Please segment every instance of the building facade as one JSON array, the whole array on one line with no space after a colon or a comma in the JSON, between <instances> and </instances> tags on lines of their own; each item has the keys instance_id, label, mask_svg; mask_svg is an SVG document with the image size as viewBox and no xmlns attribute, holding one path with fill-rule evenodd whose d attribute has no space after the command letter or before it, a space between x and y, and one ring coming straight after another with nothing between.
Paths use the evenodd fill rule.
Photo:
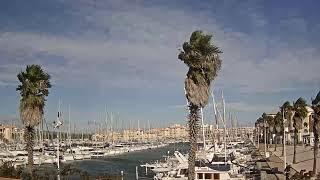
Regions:
<instances>
[{"instance_id":1,"label":"building facade","mask_svg":"<svg viewBox=\"0 0 320 180\"><path fill-rule=\"evenodd\" d=\"M7 143L17 142L15 141L23 142L24 140L24 130L16 127L17 126L12 125L8 125L0 124L0 141Z\"/></svg>"}]
</instances>

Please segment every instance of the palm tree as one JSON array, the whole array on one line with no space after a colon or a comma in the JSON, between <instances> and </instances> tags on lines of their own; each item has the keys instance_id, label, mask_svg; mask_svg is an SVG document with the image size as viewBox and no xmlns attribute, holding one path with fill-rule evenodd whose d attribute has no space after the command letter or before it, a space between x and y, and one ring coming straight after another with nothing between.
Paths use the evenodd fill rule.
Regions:
<instances>
[{"instance_id":1,"label":"palm tree","mask_svg":"<svg viewBox=\"0 0 320 180\"><path fill-rule=\"evenodd\" d=\"M264 125L263 125L265 130L263 131L265 132L264 135L267 141L266 140L267 150L269 147L270 140L269 142L270 131L271 132L273 132L274 125L273 118L265 113L263 113L261 117Z\"/></svg>"},{"instance_id":2,"label":"palm tree","mask_svg":"<svg viewBox=\"0 0 320 180\"><path fill-rule=\"evenodd\" d=\"M313 176L315 177L317 173L317 157L318 151L319 137L320 123L319 125L320 119L320 90L315 100L312 101L312 108L314 112L313 117L314 122L313 124L314 142L314 154L313 171Z\"/></svg>"},{"instance_id":3,"label":"palm tree","mask_svg":"<svg viewBox=\"0 0 320 180\"><path fill-rule=\"evenodd\" d=\"M28 163L29 169L32 173L33 163L33 157L34 135L34 127L38 126L43 117L46 98L49 93L49 89L51 86L50 81L50 75L43 70L40 65L28 65L24 71L20 72L17 76L21 84L19 84L16 90L20 92L20 104L19 108L20 112L20 118L25 127L25 132L24 136L28 153Z\"/></svg>"},{"instance_id":4,"label":"palm tree","mask_svg":"<svg viewBox=\"0 0 320 180\"><path fill-rule=\"evenodd\" d=\"M279 111L273 119L274 123L274 130L275 136L274 140L275 144L274 151L278 150L277 149L277 145L279 136L279 133L281 133L283 124L282 116L280 112Z\"/></svg>"},{"instance_id":5,"label":"palm tree","mask_svg":"<svg viewBox=\"0 0 320 180\"><path fill-rule=\"evenodd\" d=\"M294 103L293 108L293 118L294 136L294 150L293 159L293 163L296 163L296 148L298 137L297 139L298 134L298 130L302 128L302 123L303 119L307 116L307 112L306 105L307 107L306 101L302 98L301 97Z\"/></svg>"},{"instance_id":6,"label":"palm tree","mask_svg":"<svg viewBox=\"0 0 320 180\"><path fill-rule=\"evenodd\" d=\"M283 131L285 131L285 129L284 129L286 126L291 130L290 128L292 127L293 109L293 105L292 107L289 101L286 101L280 108L281 112L286 120L286 123L283 122ZM282 157L284 154L284 146L286 142L283 142Z\"/></svg>"},{"instance_id":7,"label":"palm tree","mask_svg":"<svg viewBox=\"0 0 320 180\"><path fill-rule=\"evenodd\" d=\"M186 64L189 68L185 82L186 97L188 101L189 105L189 116L188 120L189 130L189 135L191 147L190 148L188 162L188 179L190 180L195 179L195 157L197 146L197 138L199 127L199 109L204 107L207 104L209 95L211 81L212 82L216 76L221 67L221 60L218 54L223 52L220 49L211 43L212 35L205 34L201 31L194 31L191 35L189 42L183 43L183 50L179 53L178 58Z\"/></svg>"},{"instance_id":8,"label":"palm tree","mask_svg":"<svg viewBox=\"0 0 320 180\"><path fill-rule=\"evenodd\" d=\"M260 146L259 142L260 144L260 132L262 127L263 129L263 121L262 117L260 117L256 120L255 125L256 129L257 127L256 134L258 138L258 143ZM259 145L258 148L259 149L260 149Z\"/></svg>"}]
</instances>

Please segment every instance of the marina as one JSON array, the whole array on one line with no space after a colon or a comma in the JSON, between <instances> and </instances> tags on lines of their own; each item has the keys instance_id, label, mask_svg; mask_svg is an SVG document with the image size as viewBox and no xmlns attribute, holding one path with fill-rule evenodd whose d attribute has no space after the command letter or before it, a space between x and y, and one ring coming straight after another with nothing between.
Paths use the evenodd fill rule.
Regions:
<instances>
[{"instance_id":1,"label":"marina","mask_svg":"<svg viewBox=\"0 0 320 180\"><path fill-rule=\"evenodd\" d=\"M320 88L319 69L320 65L319 12L320 1L308 0L229 1L225 0L180 1L164 0L49 0L1 0L0 8L0 179L45 180L320 180Z\"/></svg>"}]
</instances>

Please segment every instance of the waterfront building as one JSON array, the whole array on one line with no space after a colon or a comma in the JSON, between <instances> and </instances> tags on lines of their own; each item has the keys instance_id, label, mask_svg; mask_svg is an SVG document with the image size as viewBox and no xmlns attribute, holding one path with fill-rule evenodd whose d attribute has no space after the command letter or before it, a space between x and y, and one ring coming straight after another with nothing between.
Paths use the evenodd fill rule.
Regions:
<instances>
[{"instance_id":1,"label":"waterfront building","mask_svg":"<svg viewBox=\"0 0 320 180\"><path fill-rule=\"evenodd\" d=\"M23 134L24 136L24 130L17 127L13 125L8 125L0 124L0 135L2 138L1 137L0 141L5 142L9 142L11 143L15 141L20 141L20 142L24 141Z\"/></svg>"},{"instance_id":2,"label":"waterfront building","mask_svg":"<svg viewBox=\"0 0 320 180\"><path fill-rule=\"evenodd\" d=\"M151 142L173 140L178 140L185 141L188 136L187 127L179 124L173 124L173 125L163 128L141 129L127 129L120 131L108 131L96 133L92 136L93 141L119 142Z\"/></svg>"},{"instance_id":3,"label":"waterfront building","mask_svg":"<svg viewBox=\"0 0 320 180\"><path fill-rule=\"evenodd\" d=\"M308 106L306 107L307 111L307 116L302 121L302 125L300 130L299 128L299 133L298 138L299 136L299 141L301 141L305 144L311 144L313 145L314 138L313 135L313 117L312 117L314 112L312 108Z\"/></svg>"},{"instance_id":4,"label":"waterfront building","mask_svg":"<svg viewBox=\"0 0 320 180\"><path fill-rule=\"evenodd\" d=\"M306 105L307 112L307 116L303 119L302 120L301 125L302 126L298 127L298 137L297 141L300 143L307 144L313 144L313 128L312 130L313 120L312 116L313 114L313 110L311 107L307 106ZM293 123L292 121L289 125L289 122L285 128L291 133L288 134L287 141L292 144L293 143L294 135L294 130Z\"/></svg>"},{"instance_id":5,"label":"waterfront building","mask_svg":"<svg viewBox=\"0 0 320 180\"><path fill-rule=\"evenodd\" d=\"M174 124L167 127L162 128L142 129L127 129L120 131L108 131L96 133L92 136L93 141L118 142L154 142L163 141L167 142L174 141L187 141L189 136L188 133L188 129L186 125ZM226 132L229 140L236 141L246 138L253 138L254 127L233 127L231 128L227 128ZM204 124L203 128L204 128L206 142L213 142L215 137L215 142L223 142L224 134L224 129L217 129L212 125L208 124ZM198 140L199 142L203 140L202 126L201 125L199 131L198 136Z\"/></svg>"}]
</instances>

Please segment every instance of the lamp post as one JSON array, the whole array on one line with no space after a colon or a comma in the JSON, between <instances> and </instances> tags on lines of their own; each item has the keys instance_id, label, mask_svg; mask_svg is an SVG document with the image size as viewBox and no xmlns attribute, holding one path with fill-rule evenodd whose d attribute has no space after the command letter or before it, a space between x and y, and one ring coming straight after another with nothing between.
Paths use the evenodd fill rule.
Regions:
<instances>
[{"instance_id":1,"label":"lamp post","mask_svg":"<svg viewBox=\"0 0 320 180\"><path fill-rule=\"evenodd\" d=\"M59 157L60 159L59 150L59 133L57 130L57 155L56 153L57 157L57 179L60 180L60 162L58 161L60 161ZM53 122L54 128L55 129L57 129L58 130L61 125L62 127L62 122L60 120L61 116L60 109L60 103L59 105L59 109L57 121Z\"/></svg>"},{"instance_id":2,"label":"lamp post","mask_svg":"<svg viewBox=\"0 0 320 180\"><path fill-rule=\"evenodd\" d=\"M284 116L284 110L282 111L283 121L283 129L284 127L283 132L283 146L284 150L283 151L284 165L284 169L286 169L286 128L285 126L286 120Z\"/></svg>"},{"instance_id":3,"label":"lamp post","mask_svg":"<svg viewBox=\"0 0 320 180\"><path fill-rule=\"evenodd\" d=\"M266 159L267 157L267 153L266 152L267 146L266 142L267 144L267 140L266 133L267 133L266 130L267 126L266 128L266 120L264 120L264 149Z\"/></svg>"}]
</instances>

